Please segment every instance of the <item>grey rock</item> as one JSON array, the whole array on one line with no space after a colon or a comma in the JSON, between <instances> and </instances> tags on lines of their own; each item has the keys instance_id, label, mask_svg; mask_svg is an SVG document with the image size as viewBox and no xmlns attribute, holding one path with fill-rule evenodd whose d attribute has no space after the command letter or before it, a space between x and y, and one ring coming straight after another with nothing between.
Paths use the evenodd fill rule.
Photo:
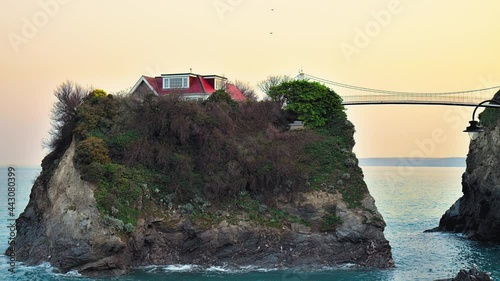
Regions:
<instances>
[{"instance_id":1,"label":"grey rock","mask_svg":"<svg viewBox=\"0 0 500 281\"><path fill-rule=\"evenodd\" d=\"M493 281L493 280L488 273L482 272L477 269L477 267L472 267L469 271L465 270L460 270L460 271L455 278L449 279L441 279L435 281Z\"/></svg>"},{"instance_id":2,"label":"grey rock","mask_svg":"<svg viewBox=\"0 0 500 281\"><path fill-rule=\"evenodd\" d=\"M111 208L111 212L112 216L116 216L115 217L118 215L119 211L119 210L114 207L114 206Z\"/></svg>"},{"instance_id":3,"label":"grey rock","mask_svg":"<svg viewBox=\"0 0 500 281\"><path fill-rule=\"evenodd\" d=\"M350 159L345 160L344 165L347 167L354 167L358 164L357 163L356 159L348 158Z\"/></svg>"},{"instance_id":4,"label":"grey rock","mask_svg":"<svg viewBox=\"0 0 500 281\"><path fill-rule=\"evenodd\" d=\"M187 204L180 206L181 212L184 214L189 214L193 213L194 209L194 207L191 203L187 203Z\"/></svg>"},{"instance_id":5,"label":"grey rock","mask_svg":"<svg viewBox=\"0 0 500 281\"><path fill-rule=\"evenodd\" d=\"M116 232L114 226L106 224L100 217L93 194L93 187L90 183L83 181L73 165L73 158L76 146L72 143L60 160L50 179L40 176L34 184L28 205L25 210L16 221L18 232L15 242L16 246L15 252L17 260L24 262L28 265L36 265L46 261L63 272L74 270L91 275L123 273L128 272L129 264L110 261L117 261L126 256L126 243L119 237L112 234Z\"/></svg>"},{"instance_id":6,"label":"grey rock","mask_svg":"<svg viewBox=\"0 0 500 281\"><path fill-rule=\"evenodd\" d=\"M500 119L495 125L487 128L477 140L471 142L467 159L467 167L465 172L462 177L462 187L463 195L442 217L436 230L441 231L464 233L469 239L500 243L500 212L496 211L500 209L500 168ZM495 100L500 100L500 91L495 96Z\"/></svg>"},{"instance_id":7,"label":"grey rock","mask_svg":"<svg viewBox=\"0 0 500 281\"><path fill-rule=\"evenodd\" d=\"M262 214L266 212L267 212L268 208L266 205L259 205L258 212Z\"/></svg>"}]
</instances>

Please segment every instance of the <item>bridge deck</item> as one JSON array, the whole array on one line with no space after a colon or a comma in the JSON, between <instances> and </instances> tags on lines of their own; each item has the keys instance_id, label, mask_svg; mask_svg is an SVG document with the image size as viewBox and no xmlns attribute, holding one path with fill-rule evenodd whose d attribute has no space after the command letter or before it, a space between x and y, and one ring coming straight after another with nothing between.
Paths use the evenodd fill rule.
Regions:
<instances>
[{"instance_id":1,"label":"bridge deck","mask_svg":"<svg viewBox=\"0 0 500 281\"><path fill-rule=\"evenodd\" d=\"M354 105L435 105L458 106L469 106L474 107L483 101L492 99L495 94L500 91L500 86L489 87L480 89L452 92L427 93L413 92L402 92L374 89L356 86L340 83L301 73L299 76L300 78L319 82L327 85L339 95L343 98L343 105L349 106ZM485 104L481 107L500 107L496 105Z\"/></svg>"},{"instance_id":2,"label":"bridge deck","mask_svg":"<svg viewBox=\"0 0 500 281\"><path fill-rule=\"evenodd\" d=\"M345 106L364 105L430 105L453 106L462 106L475 107L480 103L468 103L456 102L424 101L363 101L347 102L345 101L341 103ZM500 105L490 104L484 104L479 107L491 107L500 108Z\"/></svg>"}]
</instances>

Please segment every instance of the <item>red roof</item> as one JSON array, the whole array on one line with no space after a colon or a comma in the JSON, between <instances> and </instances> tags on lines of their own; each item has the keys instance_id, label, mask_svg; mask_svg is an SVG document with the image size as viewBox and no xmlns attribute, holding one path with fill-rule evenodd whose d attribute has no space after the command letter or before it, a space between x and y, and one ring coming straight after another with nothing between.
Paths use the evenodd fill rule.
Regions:
<instances>
[{"instance_id":1,"label":"red roof","mask_svg":"<svg viewBox=\"0 0 500 281\"><path fill-rule=\"evenodd\" d=\"M226 92L230 95L233 100L238 101L246 101L247 99L242 93L235 85L231 84L227 83L229 84L226 84Z\"/></svg>"},{"instance_id":2,"label":"red roof","mask_svg":"<svg viewBox=\"0 0 500 281\"><path fill-rule=\"evenodd\" d=\"M158 84L156 83L156 79L152 77L143 76L144 78L150 85L154 90L155 92L159 94L161 87L162 86L158 87Z\"/></svg>"},{"instance_id":3,"label":"red roof","mask_svg":"<svg viewBox=\"0 0 500 281\"><path fill-rule=\"evenodd\" d=\"M189 74L189 88L169 89L163 89L163 76L153 77L143 76L144 80L149 84L158 95L179 94L205 94L209 95L216 91L213 86L213 80L211 84L204 76L193 74ZM245 101L246 97L241 93L235 85L227 83L226 86L226 92L230 95L233 100L238 101ZM209 78L214 76L205 76Z\"/></svg>"}]
</instances>

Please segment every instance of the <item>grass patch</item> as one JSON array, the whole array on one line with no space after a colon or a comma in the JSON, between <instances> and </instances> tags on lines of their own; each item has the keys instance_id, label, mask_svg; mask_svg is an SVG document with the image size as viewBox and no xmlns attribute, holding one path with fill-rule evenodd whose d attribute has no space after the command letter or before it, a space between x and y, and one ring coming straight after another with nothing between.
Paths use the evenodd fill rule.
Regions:
<instances>
[{"instance_id":1,"label":"grass patch","mask_svg":"<svg viewBox=\"0 0 500 281\"><path fill-rule=\"evenodd\" d=\"M312 190L317 190L332 191L329 187L334 186L334 190L341 193L349 208L358 208L362 206L361 202L368 191L360 169L357 165L352 166L347 164L351 159L355 159L355 155L351 151L350 147L352 136L347 133L343 135L328 135L327 130L322 128L323 139L307 146L306 149L307 160L305 162L305 169L308 173L310 186ZM348 174L348 179L344 176Z\"/></svg>"},{"instance_id":2,"label":"grass patch","mask_svg":"<svg viewBox=\"0 0 500 281\"><path fill-rule=\"evenodd\" d=\"M123 222L124 225L130 224L136 226L136 220L140 215L144 205L146 204L144 194L145 182L147 182L147 172L135 169L131 169L119 164L109 163L105 164L94 163L83 167L85 179L96 183L97 187L94 194L98 208L101 214L113 217Z\"/></svg>"},{"instance_id":3,"label":"grass patch","mask_svg":"<svg viewBox=\"0 0 500 281\"><path fill-rule=\"evenodd\" d=\"M337 227L343 223L342 219L336 215L331 213L322 217L319 228L319 230L323 232L328 231L334 231Z\"/></svg>"},{"instance_id":4,"label":"grass patch","mask_svg":"<svg viewBox=\"0 0 500 281\"><path fill-rule=\"evenodd\" d=\"M195 206L190 218L199 226L207 228L211 226L216 225L225 220L232 225L236 225L242 220L257 225L275 228L282 229L292 223L299 223L310 227L311 223L304 219L294 216L283 210L275 208L270 208L258 200L251 198L249 194L243 193L239 198L231 200L226 200L218 205L206 210L201 210Z\"/></svg>"}]
</instances>

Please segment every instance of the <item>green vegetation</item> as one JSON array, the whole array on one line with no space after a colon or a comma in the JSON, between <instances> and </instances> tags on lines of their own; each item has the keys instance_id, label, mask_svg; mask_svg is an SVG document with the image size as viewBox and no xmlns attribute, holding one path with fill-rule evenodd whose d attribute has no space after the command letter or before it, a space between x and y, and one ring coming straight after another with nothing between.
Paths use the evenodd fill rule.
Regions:
<instances>
[{"instance_id":1,"label":"green vegetation","mask_svg":"<svg viewBox=\"0 0 500 281\"><path fill-rule=\"evenodd\" d=\"M84 179L96 184L95 197L100 213L119 231L130 232L139 217L151 214L168 216L169 212L175 210L189 216L197 225L209 227L224 220L232 224L244 221L265 226L281 228L293 222L311 226L311 222L289 214L277 208L277 198L293 200L300 191L317 190L340 192L351 208L359 208L367 190L352 150L354 128L346 118L340 97L324 86L306 81L293 81L271 88L271 92L277 92L286 103L286 108L282 109L280 104L273 101L236 103L223 91L218 91L206 102L187 102L175 97L158 97L148 96L139 101L132 97L116 97L96 89L84 97L71 120L74 138L77 142L75 164ZM343 222L331 214L323 218L320 228L331 229ZM287 131L288 124L297 117L305 122L307 130Z\"/></svg>"},{"instance_id":2,"label":"green vegetation","mask_svg":"<svg viewBox=\"0 0 500 281\"><path fill-rule=\"evenodd\" d=\"M235 199L224 200L218 204L217 211L214 212L210 210L200 210L196 206L191 214L191 218L201 226L209 227L218 224L224 220L231 224L237 224L241 221L250 222L259 225L281 229L285 226L291 223L299 223L307 226L311 226L310 222L307 221L296 216L291 215L285 211L275 208L271 208L263 204L260 200L254 199L247 193L244 192Z\"/></svg>"},{"instance_id":3,"label":"green vegetation","mask_svg":"<svg viewBox=\"0 0 500 281\"><path fill-rule=\"evenodd\" d=\"M487 128L491 129L495 127L497 123L500 118L500 110L495 108L486 108L479 116L481 126L487 127ZM500 102L500 91L498 92L497 92L493 99L494 100Z\"/></svg>"},{"instance_id":4,"label":"green vegetation","mask_svg":"<svg viewBox=\"0 0 500 281\"><path fill-rule=\"evenodd\" d=\"M286 110L296 115L298 119L304 121L305 126L312 128L321 136L305 146L304 169L308 175L308 182L312 189L329 191L336 190L342 194L349 207L356 208L361 207L361 201L368 191L360 170L356 162L356 156L351 152L354 145L353 135L355 127L347 120L341 98L329 88L316 82L310 82L302 80L283 83L276 87L272 87L270 91L271 95L278 96L286 101Z\"/></svg>"},{"instance_id":5,"label":"green vegetation","mask_svg":"<svg viewBox=\"0 0 500 281\"><path fill-rule=\"evenodd\" d=\"M104 140L97 137L92 136L84 140L79 143L76 149L77 152L75 156L75 162L79 165L89 165L93 163L104 164L111 162L111 160L109 157L109 152L105 145Z\"/></svg>"},{"instance_id":6,"label":"green vegetation","mask_svg":"<svg viewBox=\"0 0 500 281\"><path fill-rule=\"evenodd\" d=\"M323 216L321 221L319 230L323 232L328 231L333 231L335 230L337 226L341 225L343 223L342 219L334 214L329 214L324 216Z\"/></svg>"},{"instance_id":7,"label":"green vegetation","mask_svg":"<svg viewBox=\"0 0 500 281\"><path fill-rule=\"evenodd\" d=\"M304 121L305 126L317 128L323 126L327 123L336 120L345 119L345 115L341 97L327 87L317 82L309 82L304 80L285 82L277 86L271 88L268 95L274 100L284 100L286 103L286 109L293 112L297 115L298 120Z\"/></svg>"},{"instance_id":8,"label":"green vegetation","mask_svg":"<svg viewBox=\"0 0 500 281\"><path fill-rule=\"evenodd\" d=\"M497 123L500 118L500 110L495 108L487 108L479 115L481 127L482 126L487 127L487 128L491 128L495 127Z\"/></svg>"},{"instance_id":9,"label":"green vegetation","mask_svg":"<svg viewBox=\"0 0 500 281\"><path fill-rule=\"evenodd\" d=\"M218 90L213 93L210 96L207 100L207 102L222 102L226 103L231 106L235 107L237 106L237 102L236 102L232 99L228 93L223 90Z\"/></svg>"},{"instance_id":10,"label":"green vegetation","mask_svg":"<svg viewBox=\"0 0 500 281\"><path fill-rule=\"evenodd\" d=\"M350 149L344 138L337 136L324 136L322 139L310 144L306 148L306 163L309 163L305 168L309 175L309 183L312 189L330 191L334 190L339 191L350 208L357 208L361 207L361 201L368 191L363 179L361 170L357 165L349 164L354 162L356 158ZM344 132L346 135L353 131L352 130Z\"/></svg>"},{"instance_id":11,"label":"green vegetation","mask_svg":"<svg viewBox=\"0 0 500 281\"><path fill-rule=\"evenodd\" d=\"M139 170L128 168L123 165L111 163L105 164L93 163L88 166L84 166L83 171L84 179L98 183L98 188L94 194L99 210L104 214L111 215L119 219L125 223L130 223L135 226L136 218L140 215L141 207L140 205L144 194L142 182L146 182L143 172Z\"/></svg>"}]
</instances>

